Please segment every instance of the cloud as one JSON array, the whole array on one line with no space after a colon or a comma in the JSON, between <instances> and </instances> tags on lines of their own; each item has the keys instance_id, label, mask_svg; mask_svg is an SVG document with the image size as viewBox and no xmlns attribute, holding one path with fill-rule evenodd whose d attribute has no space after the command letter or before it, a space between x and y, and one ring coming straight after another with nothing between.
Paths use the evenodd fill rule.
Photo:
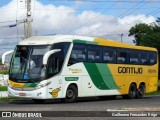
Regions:
<instances>
[{"instance_id":1,"label":"cloud","mask_svg":"<svg viewBox=\"0 0 160 120\"><path fill-rule=\"evenodd\" d=\"M135 16L132 15L123 17L124 18L120 18L118 19L120 24L124 25L129 24L135 23L133 24L138 23L144 23L149 24L155 21L155 18L152 16L148 16L148 17L143 14L139 14Z\"/></svg>"},{"instance_id":2,"label":"cloud","mask_svg":"<svg viewBox=\"0 0 160 120\"><path fill-rule=\"evenodd\" d=\"M99 12L88 10L78 12L73 8L77 8L78 4L82 5L84 3L80 2L76 2L75 7L71 6L72 7L62 5L58 6L54 6L53 4L43 4L37 0L32 2L32 15L33 19L32 26L32 31L33 35L38 34L38 35L53 34L73 34L89 36L104 36L109 39L113 39L119 41L121 40L120 34L124 34L123 36L124 42L128 43L133 44L132 40L134 38L126 36L130 27L136 24L141 22L149 24L155 21L155 18L152 16L147 16L143 14L133 15L129 15L122 18L118 18L114 16L99 13ZM18 5L18 11L16 10L17 6L17 0L14 0L7 4L8 5L3 6L0 8L0 12L2 17L0 17L0 21L16 20L16 17L18 20L22 20L26 18L26 11L25 7L24 2L19 2ZM0 28L0 38L17 36L17 29L16 27L14 28ZM4 44L3 45L0 49L7 48L6 46L10 47L17 43L17 39L0 39L0 44ZM18 26L18 34L20 37L23 36L23 24L22 24ZM12 23L0 23L0 26L4 25L13 24L14 22ZM8 43L13 43L9 45Z\"/></svg>"}]
</instances>

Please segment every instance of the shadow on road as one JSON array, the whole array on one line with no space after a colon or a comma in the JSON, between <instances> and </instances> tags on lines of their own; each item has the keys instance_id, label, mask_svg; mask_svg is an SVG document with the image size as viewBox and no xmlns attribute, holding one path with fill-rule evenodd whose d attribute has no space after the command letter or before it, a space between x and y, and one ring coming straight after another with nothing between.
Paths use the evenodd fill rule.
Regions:
<instances>
[{"instance_id":1,"label":"shadow on road","mask_svg":"<svg viewBox=\"0 0 160 120\"><path fill-rule=\"evenodd\" d=\"M140 99L124 99L120 96L118 96L114 99L107 98L105 99L101 99L98 97L91 97L77 98L79 99L75 102L73 103L66 103L68 104L80 103L85 102L94 102L96 101L97 103L103 101L121 101L128 100L126 101L137 100L142 100ZM10 103L8 104L20 104L18 105L23 104L23 105L26 104L41 104L39 103L35 103L34 101L30 100L13 100L8 102ZM64 103L59 99L54 99L56 100L50 99L48 101L47 99L44 103L40 103L45 105L46 104L67 104L65 103ZM152 99L156 97L159 97L160 99L160 96L146 96L142 98L143 100L148 99Z\"/></svg>"}]
</instances>

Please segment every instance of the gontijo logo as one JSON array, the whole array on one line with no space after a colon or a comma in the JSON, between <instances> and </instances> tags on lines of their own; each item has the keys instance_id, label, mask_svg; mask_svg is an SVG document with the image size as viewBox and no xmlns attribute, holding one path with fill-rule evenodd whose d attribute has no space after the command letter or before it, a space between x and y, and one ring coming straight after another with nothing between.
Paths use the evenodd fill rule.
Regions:
<instances>
[{"instance_id":1,"label":"gontijo logo","mask_svg":"<svg viewBox=\"0 0 160 120\"><path fill-rule=\"evenodd\" d=\"M118 73L122 73L133 74L142 74L143 73L143 69L140 67L137 68L133 67L118 67Z\"/></svg>"}]
</instances>

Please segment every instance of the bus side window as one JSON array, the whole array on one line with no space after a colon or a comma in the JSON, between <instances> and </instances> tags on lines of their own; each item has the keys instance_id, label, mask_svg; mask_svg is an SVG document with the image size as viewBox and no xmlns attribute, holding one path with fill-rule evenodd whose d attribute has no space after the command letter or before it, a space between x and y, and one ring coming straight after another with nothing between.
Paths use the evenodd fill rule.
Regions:
<instances>
[{"instance_id":1,"label":"bus side window","mask_svg":"<svg viewBox=\"0 0 160 120\"><path fill-rule=\"evenodd\" d=\"M150 54L149 59L150 57L149 61L150 65L153 65L157 63L157 53L155 52L150 52Z\"/></svg>"},{"instance_id":2,"label":"bus side window","mask_svg":"<svg viewBox=\"0 0 160 120\"><path fill-rule=\"evenodd\" d=\"M88 45L88 53L87 51L88 55L88 61L91 62L98 62L96 63L101 62L102 62L102 47L94 45Z\"/></svg>"},{"instance_id":3,"label":"bus side window","mask_svg":"<svg viewBox=\"0 0 160 120\"><path fill-rule=\"evenodd\" d=\"M136 50L130 50L130 54L129 61L130 64L139 64L139 52Z\"/></svg>"},{"instance_id":4,"label":"bus side window","mask_svg":"<svg viewBox=\"0 0 160 120\"><path fill-rule=\"evenodd\" d=\"M149 56L148 52L144 51L140 53L140 64L144 65L148 65L149 63Z\"/></svg>"},{"instance_id":5,"label":"bus side window","mask_svg":"<svg viewBox=\"0 0 160 120\"><path fill-rule=\"evenodd\" d=\"M114 63L115 62L116 54L116 50L112 48L106 47L104 47L103 50L103 62L108 63Z\"/></svg>"},{"instance_id":6,"label":"bus side window","mask_svg":"<svg viewBox=\"0 0 160 120\"><path fill-rule=\"evenodd\" d=\"M76 44L76 42L73 46L73 48L68 62L68 66L69 66L78 62L81 62L86 61L86 45L84 44Z\"/></svg>"},{"instance_id":7,"label":"bus side window","mask_svg":"<svg viewBox=\"0 0 160 120\"><path fill-rule=\"evenodd\" d=\"M61 69L63 64L63 58L60 56L64 56L62 55L62 51L61 53L59 52L60 53L56 53L52 55L49 57L48 68L48 77L50 77L60 72Z\"/></svg>"},{"instance_id":8,"label":"bus side window","mask_svg":"<svg viewBox=\"0 0 160 120\"><path fill-rule=\"evenodd\" d=\"M117 49L117 63L120 64L127 63L127 50L119 49Z\"/></svg>"}]
</instances>

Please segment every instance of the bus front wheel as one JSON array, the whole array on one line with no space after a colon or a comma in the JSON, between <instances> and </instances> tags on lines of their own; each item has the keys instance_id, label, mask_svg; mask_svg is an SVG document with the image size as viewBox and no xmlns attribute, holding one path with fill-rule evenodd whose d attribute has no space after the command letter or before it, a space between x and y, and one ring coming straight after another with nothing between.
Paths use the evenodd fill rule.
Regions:
<instances>
[{"instance_id":1,"label":"bus front wheel","mask_svg":"<svg viewBox=\"0 0 160 120\"><path fill-rule=\"evenodd\" d=\"M71 103L76 101L78 95L78 91L76 87L74 86L76 85L70 85L67 90L66 92L66 96L63 100L62 98L62 101L67 103Z\"/></svg>"}]
</instances>

